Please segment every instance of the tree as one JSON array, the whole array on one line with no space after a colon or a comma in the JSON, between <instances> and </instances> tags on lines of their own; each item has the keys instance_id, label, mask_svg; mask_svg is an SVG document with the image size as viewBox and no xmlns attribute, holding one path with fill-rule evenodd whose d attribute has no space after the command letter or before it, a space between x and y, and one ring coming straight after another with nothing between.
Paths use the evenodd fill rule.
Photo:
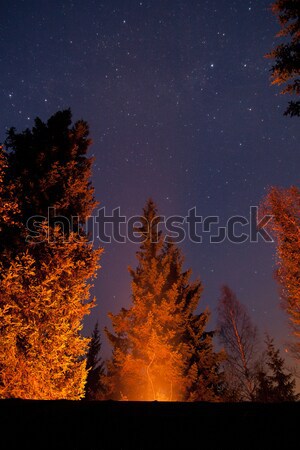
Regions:
<instances>
[{"instance_id":1,"label":"tree","mask_svg":"<svg viewBox=\"0 0 300 450\"><path fill-rule=\"evenodd\" d=\"M98 400L103 399L105 391L105 387L104 382L105 372L104 363L100 355L101 349L101 337L99 329L98 323L97 321L93 330L90 342L88 348L86 365L88 372L86 385L85 389L86 393L85 398L88 400Z\"/></svg>"},{"instance_id":2,"label":"tree","mask_svg":"<svg viewBox=\"0 0 300 450\"><path fill-rule=\"evenodd\" d=\"M275 349L274 340L267 335L266 341L267 351L267 362L266 360L267 369L265 368L261 369L258 375L258 385L256 391L255 400L261 402L277 402L296 401L299 399L299 395L295 393L296 382L292 375L292 374L286 372L284 360L280 355L279 349Z\"/></svg>"},{"instance_id":3,"label":"tree","mask_svg":"<svg viewBox=\"0 0 300 450\"><path fill-rule=\"evenodd\" d=\"M278 268L274 274L281 288L281 294L282 306L288 315L290 324L296 340L291 346L294 355L298 360L300 356L300 276L299 272L300 262L300 190L293 186L287 189L272 187L267 194L262 204L261 208L262 212L272 215L273 219L269 226L277 242L277 246L276 255Z\"/></svg>"},{"instance_id":4,"label":"tree","mask_svg":"<svg viewBox=\"0 0 300 450\"><path fill-rule=\"evenodd\" d=\"M158 229L160 219L157 215L157 210L153 200L148 200L138 231L142 239L140 249L137 253L138 265L136 269L128 268L132 279L132 306L128 309L123 308L117 315L110 314L114 333L105 330L113 347L113 357L107 368L111 383L111 395L115 398L146 400L217 399L221 376L217 373L221 356L213 351L211 334L204 332L209 316L208 311L195 315L202 289L201 282L190 283L191 270L182 271L183 258L178 248L172 243L165 243L162 234Z\"/></svg>"},{"instance_id":5,"label":"tree","mask_svg":"<svg viewBox=\"0 0 300 450\"><path fill-rule=\"evenodd\" d=\"M38 117L35 121L35 125L32 130L27 129L22 133L17 133L14 128L10 128L6 141L6 147L8 151L8 180L14 180L18 189L18 201L20 206L22 223L26 223L29 217L39 215L48 217L48 208L54 208L56 214L66 218L72 223L74 231L78 229L78 223L82 225L95 207L94 190L90 182L92 159L86 156L91 141L88 137L89 131L87 123L81 120L72 125L72 115L70 110L56 112L45 124Z\"/></svg>"},{"instance_id":6,"label":"tree","mask_svg":"<svg viewBox=\"0 0 300 450\"><path fill-rule=\"evenodd\" d=\"M279 45L270 53L266 57L275 59L275 63L272 68L272 73L271 77L273 85L286 85L281 94L289 94L300 95L300 4L298 0L277 0L272 6L272 11L277 17L282 28L276 36L285 38L285 42ZM300 116L300 101L291 101L284 115L296 116Z\"/></svg>"},{"instance_id":7,"label":"tree","mask_svg":"<svg viewBox=\"0 0 300 450\"><path fill-rule=\"evenodd\" d=\"M234 293L226 284L222 289L221 295L218 306L218 326L220 342L224 345L225 350L227 354L226 368L227 376L227 382L229 385L229 390L233 391L235 398L241 400L253 400L255 385L255 353L257 342L257 332L256 328L252 323L245 306L241 304Z\"/></svg>"},{"instance_id":8,"label":"tree","mask_svg":"<svg viewBox=\"0 0 300 450\"><path fill-rule=\"evenodd\" d=\"M80 336L83 316L88 313L92 303L85 303L89 288L86 284L87 270L78 256L84 254L77 236L70 235L67 246L59 230L55 230L57 241L46 245L40 251L44 260L40 263L30 251L21 254L14 259L9 267L1 270L0 296L1 300L0 316L1 320L0 349L0 365L1 371L0 398L6 398L55 399L59 398L76 399L82 397L86 376L85 361L81 361L88 342ZM86 250L86 258L91 258L88 248Z\"/></svg>"},{"instance_id":9,"label":"tree","mask_svg":"<svg viewBox=\"0 0 300 450\"><path fill-rule=\"evenodd\" d=\"M13 181L7 182L6 177L8 166L8 159L7 155L2 146L0 146L0 215L0 253L2 253L2 261L4 257L4 250L6 246L4 245L8 240L11 241L14 234L18 232L19 224L17 218L19 211L18 203L15 198L15 186Z\"/></svg>"},{"instance_id":10,"label":"tree","mask_svg":"<svg viewBox=\"0 0 300 450\"><path fill-rule=\"evenodd\" d=\"M84 357L88 342L80 334L83 318L95 303L89 299L90 280L95 276L101 251L93 248L84 230L85 215L91 212L95 204L89 180L91 160L85 156L89 145L87 124L78 121L71 129L71 114L69 110L53 115L46 124L37 119L34 128L18 135L12 128L6 143L7 150L2 152L0 188L1 202L10 202L10 207L1 213L0 250L0 398L12 397L42 399L55 399L59 398L76 399L83 397L87 372ZM65 227L47 215L50 207L58 209L58 213L71 223L70 227ZM29 237L26 225L30 215L41 215L37 219L36 234ZM71 222L72 215L79 217Z\"/></svg>"}]
</instances>

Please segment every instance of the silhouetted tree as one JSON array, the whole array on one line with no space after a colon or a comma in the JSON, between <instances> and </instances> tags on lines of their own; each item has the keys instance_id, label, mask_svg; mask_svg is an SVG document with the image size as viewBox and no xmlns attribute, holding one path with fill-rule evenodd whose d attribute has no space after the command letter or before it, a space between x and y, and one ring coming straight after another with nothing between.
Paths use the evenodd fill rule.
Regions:
<instances>
[{"instance_id":1,"label":"silhouetted tree","mask_svg":"<svg viewBox=\"0 0 300 450\"><path fill-rule=\"evenodd\" d=\"M274 340L267 336L266 340L267 350L267 358L266 363L267 367L260 370L258 374L258 383L256 391L255 400L261 402L278 402L295 401L299 399L299 395L295 393L296 382L291 373L287 373L284 360L280 355L279 349L275 349Z\"/></svg>"},{"instance_id":2,"label":"silhouetted tree","mask_svg":"<svg viewBox=\"0 0 300 450\"><path fill-rule=\"evenodd\" d=\"M87 157L87 152L91 142L89 138L89 129L87 123L81 120L72 125L72 115L70 110L56 112L45 124L39 117L35 121L35 125L31 130L27 129L21 133L17 133L14 128L10 128L6 141L6 147L9 151L8 156L8 164L7 179L14 181L17 187L18 200L22 222L26 223L29 217L39 215L48 217L48 207L55 208L55 213L70 220L73 230L77 231L78 223L82 225L96 205L94 197L94 190L90 182L92 158Z\"/></svg>"},{"instance_id":3,"label":"silhouetted tree","mask_svg":"<svg viewBox=\"0 0 300 450\"><path fill-rule=\"evenodd\" d=\"M272 230L277 241L277 264L278 268L275 274L276 278L280 285L281 291L282 305L289 317L291 326L296 340L291 346L292 352L298 360L300 356L300 344L299 340L300 332L300 275L299 271L300 263L300 190L293 186L287 189L272 187L264 200L262 206L262 212L273 215L273 219L269 224L269 228Z\"/></svg>"},{"instance_id":4,"label":"silhouetted tree","mask_svg":"<svg viewBox=\"0 0 300 450\"><path fill-rule=\"evenodd\" d=\"M105 330L113 346L113 358L109 365L109 372L111 383L111 393L117 398L129 399L192 400L218 400L221 377L218 370L221 356L213 351L212 336L205 331L209 315L208 310L196 316L195 312L203 288L199 281L190 284L191 271L182 271L183 258L177 247L173 243L165 244L161 231L158 231L159 218L153 201L149 200L146 205L138 232L142 238L140 249L137 253L138 268L129 270L132 280L132 306L128 309L122 309L117 315L110 314L114 333Z\"/></svg>"},{"instance_id":5,"label":"silhouetted tree","mask_svg":"<svg viewBox=\"0 0 300 450\"><path fill-rule=\"evenodd\" d=\"M275 63L272 68L272 84L281 85L285 84L286 86L282 92L284 94L289 94L300 95L300 5L299 0L276 0L272 6L272 10L278 19L282 28L276 36L285 38L284 43L280 44L270 53L266 56L270 58L275 59ZM300 116L300 101L291 101L284 115L296 116Z\"/></svg>"},{"instance_id":6,"label":"silhouetted tree","mask_svg":"<svg viewBox=\"0 0 300 450\"><path fill-rule=\"evenodd\" d=\"M88 349L86 365L88 372L86 387L86 394L85 398L88 400L99 400L104 398L105 390L104 382L105 370L104 363L100 354L101 350L101 337L99 329L98 322L96 322L89 344Z\"/></svg>"},{"instance_id":7,"label":"silhouetted tree","mask_svg":"<svg viewBox=\"0 0 300 450\"><path fill-rule=\"evenodd\" d=\"M225 364L227 376L227 383L231 392L232 399L239 400L252 400L255 388L255 368L256 364L255 357L255 353L257 342L257 331L250 318L244 305L239 302L234 292L227 286L223 286L218 306L218 326L220 342L224 345L225 350L227 354L227 360Z\"/></svg>"},{"instance_id":8,"label":"silhouetted tree","mask_svg":"<svg viewBox=\"0 0 300 450\"><path fill-rule=\"evenodd\" d=\"M6 151L1 150L0 167L0 205L6 205L3 211L0 207L0 318L0 398L14 397L40 399L55 399L59 398L76 399L83 397L87 373L84 357L88 342L80 334L84 315L88 314L94 302L89 299L90 280L96 273L100 251L93 248L84 230L84 221L94 208L93 190L89 182L91 161L86 155L89 144L87 123L80 121L71 127L71 111L56 112L45 124L40 119L36 119L34 128L19 134L11 128L6 144ZM48 208L56 208L56 213L64 216L62 221L70 221L70 227L55 222L54 218L48 218ZM30 216L38 214L34 237L29 235L27 223ZM72 223L71 216L78 216Z\"/></svg>"}]
</instances>

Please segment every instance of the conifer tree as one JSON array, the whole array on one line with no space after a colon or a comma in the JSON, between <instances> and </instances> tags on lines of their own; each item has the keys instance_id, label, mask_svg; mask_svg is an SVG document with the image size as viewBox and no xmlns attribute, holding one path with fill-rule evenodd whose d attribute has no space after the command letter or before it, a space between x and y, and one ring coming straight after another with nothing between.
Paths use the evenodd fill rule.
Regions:
<instances>
[{"instance_id":1,"label":"conifer tree","mask_svg":"<svg viewBox=\"0 0 300 450\"><path fill-rule=\"evenodd\" d=\"M191 271L182 271L183 259L178 248L173 243L165 244L162 234L158 229L159 219L155 205L151 199L146 204L141 222L141 226L138 230L142 239L140 249L137 253L138 265L136 269L128 268L132 279L132 306L128 309L123 308L117 315L110 314L114 333L105 330L113 346L113 357L108 372L111 384L111 395L117 398L141 400L196 400L217 399L220 376L218 372L220 356L214 352L210 334L204 331L209 317L208 311L195 315L203 285L198 281L190 284Z\"/></svg>"},{"instance_id":2,"label":"conifer tree","mask_svg":"<svg viewBox=\"0 0 300 450\"><path fill-rule=\"evenodd\" d=\"M1 202L10 201L11 208L1 211L1 216L0 243L0 399L13 397L41 399L55 399L59 398L76 399L83 397L87 373L84 357L88 342L80 334L83 318L95 303L89 299L90 281L95 275L101 250L94 250L84 230L85 214L90 214L94 206L93 191L89 181L91 160L85 156L89 145L87 124L78 121L72 128L70 110L53 115L46 124L37 119L34 128L18 135L12 128L7 141L7 151L2 153L0 188ZM69 228L48 218L48 208L57 208L57 213L63 215L71 224ZM29 236L26 225L31 215L39 215L36 236ZM78 217L74 222L70 220L73 215Z\"/></svg>"},{"instance_id":3,"label":"conifer tree","mask_svg":"<svg viewBox=\"0 0 300 450\"><path fill-rule=\"evenodd\" d=\"M104 363L100 355L102 343L101 342L101 337L99 329L98 323L97 321L93 330L90 342L88 348L86 365L88 372L87 380L85 389L86 393L85 398L88 400L99 400L104 398L105 390L105 386L104 382L105 372Z\"/></svg>"},{"instance_id":4,"label":"conifer tree","mask_svg":"<svg viewBox=\"0 0 300 450\"><path fill-rule=\"evenodd\" d=\"M89 138L89 129L87 123L81 120L72 125L72 115L70 110L64 110L56 113L45 123L38 118L35 121L35 126L31 129L18 134L14 128L10 128L6 141L6 147L8 151L8 180L14 180L18 190L18 200L22 222L25 223L29 217L39 215L48 217L48 208L55 208L55 213L70 220L74 217L73 226L77 231L77 222L82 225L95 206L94 190L90 182L92 159L86 155L91 142Z\"/></svg>"},{"instance_id":5,"label":"conifer tree","mask_svg":"<svg viewBox=\"0 0 300 450\"><path fill-rule=\"evenodd\" d=\"M287 85L282 92L284 94L300 95L300 4L299 0L276 0L272 6L273 13L277 16L281 29L276 37L284 37L284 43L280 44L270 53L266 56L270 58L275 59L275 63L272 68L272 84L279 85ZM300 116L300 101L298 100L289 102L289 105L284 115L296 116Z\"/></svg>"},{"instance_id":6,"label":"conifer tree","mask_svg":"<svg viewBox=\"0 0 300 450\"><path fill-rule=\"evenodd\" d=\"M278 402L295 401L299 399L299 395L295 393L295 388L296 384L291 373L288 373L285 368L285 364L284 360L280 355L279 349L275 349L274 340L267 336L266 340L267 350L267 362L266 360L267 369L262 369L258 375L258 386L256 392L256 401L265 402Z\"/></svg>"},{"instance_id":7,"label":"conifer tree","mask_svg":"<svg viewBox=\"0 0 300 450\"><path fill-rule=\"evenodd\" d=\"M281 292L282 306L288 315L291 327L296 340L291 346L294 355L298 360L300 357L300 278L299 272L300 262L300 191L298 187L293 186L287 189L282 189L275 187L271 188L263 202L262 207L262 211L273 216L273 218L269 225L277 242L277 269L275 273L276 278L281 288Z\"/></svg>"}]
</instances>

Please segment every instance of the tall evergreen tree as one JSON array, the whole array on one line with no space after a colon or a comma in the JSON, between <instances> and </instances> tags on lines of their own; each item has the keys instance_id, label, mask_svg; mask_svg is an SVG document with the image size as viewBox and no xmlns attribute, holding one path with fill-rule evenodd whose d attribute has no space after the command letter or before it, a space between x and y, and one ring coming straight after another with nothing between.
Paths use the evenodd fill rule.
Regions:
<instances>
[{"instance_id":1,"label":"tall evergreen tree","mask_svg":"<svg viewBox=\"0 0 300 450\"><path fill-rule=\"evenodd\" d=\"M292 374L287 372L285 368L285 364L284 360L280 355L279 349L276 349L274 345L274 340L267 336L266 342L267 348L267 362L266 360L267 369L262 369L258 375L258 386L256 392L256 401L265 402L278 402L295 401L299 399L299 395L295 393L295 388L296 384Z\"/></svg>"},{"instance_id":2,"label":"tall evergreen tree","mask_svg":"<svg viewBox=\"0 0 300 450\"><path fill-rule=\"evenodd\" d=\"M86 365L88 372L87 380L85 389L86 393L85 398L88 400L99 400L103 399L105 391L104 379L105 373L104 363L100 354L102 345L101 341L101 337L99 329L98 323L97 321L93 330L90 342L88 348Z\"/></svg>"},{"instance_id":3,"label":"tall evergreen tree","mask_svg":"<svg viewBox=\"0 0 300 450\"><path fill-rule=\"evenodd\" d=\"M11 128L6 144L7 150L1 152L0 203L9 202L11 208L1 211L0 250L0 398L18 397L23 398L48 399L64 398L77 399L83 396L87 372L84 358L88 340L80 336L83 318L95 303L89 299L90 279L96 275L100 250L94 250L84 230L85 217L91 213L95 203L90 182L91 159L86 156L89 144L87 123L80 121L71 127L71 112L67 110L56 114L45 123L36 118L35 128L19 134ZM48 208L56 208L56 214L64 215L64 220L70 221L70 227L55 222L54 218L48 219ZM34 215L41 215L36 221L39 227L35 228L38 236L28 236L27 221ZM78 216L72 224L71 216Z\"/></svg>"},{"instance_id":4,"label":"tall evergreen tree","mask_svg":"<svg viewBox=\"0 0 300 450\"><path fill-rule=\"evenodd\" d=\"M272 68L272 84L279 85L287 85L282 92L284 94L300 95L300 4L299 0L276 0L272 6L273 13L277 16L281 29L276 36L284 38L284 43L279 45L270 53L266 56L275 60L275 63ZM289 102L289 105L284 115L296 116L300 116L300 101L298 100Z\"/></svg>"},{"instance_id":5,"label":"tall evergreen tree","mask_svg":"<svg viewBox=\"0 0 300 450\"><path fill-rule=\"evenodd\" d=\"M211 334L204 331L209 317L208 310L196 316L195 312L203 288L199 281L190 284L191 270L183 271L183 258L178 248L172 243L166 244L161 233L158 229L159 220L156 207L152 200L148 200L141 221L141 226L138 230L142 239L140 249L137 253L138 265L136 269L128 268L132 279L132 306L128 309L123 308L117 315L110 314L114 333L105 330L113 346L113 358L109 365L109 372L111 384L111 394L117 398L152 400L156 399L165 400L218 400L221 376L218 372L221 355L214 353Z\"/></svg>"},{"instance_id":6,"label":"tall evergreen tree","mask_svg":"<svg viewBox=\"0 0 300 450\"><path fill-rule=\"evenodd\" d=\"M262 205L262 211L273 216L273 220L270 222L269 226L272 231L277 242L277 249L276 253L277 259L277 268L275 276L281 288L281 292L282 306L288 315L291 327L295 338L295 342L291 344L291 350L298 361L300 357L300 276L299 272L300 262L300 191L298 187L293 186L287 189L281 189L276 187L272 187L265 198Z\"/></svg>"}]
</instances>

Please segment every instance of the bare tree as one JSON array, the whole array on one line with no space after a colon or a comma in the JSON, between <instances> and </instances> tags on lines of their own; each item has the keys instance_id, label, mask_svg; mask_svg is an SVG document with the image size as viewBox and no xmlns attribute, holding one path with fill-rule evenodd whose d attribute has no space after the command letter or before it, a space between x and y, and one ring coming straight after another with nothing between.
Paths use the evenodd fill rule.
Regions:
<instances>
[{"instance_id":1,"label":"bare tree","mask_svg":"<svg viewBox=\"0 0 300 450\"><path fill-rule=\"evenodd\" d=\"M235 400L254 400L255 382L256 362L255 358L257 343L257 329L252 323L247 311L246 307L239 302L235 294L226 284L221 290L221 295L218 306L218 328L220 341L224 347L227 354L227 360L225 364L225 370L227 382Z\"/></svg>"}]
</instances>

